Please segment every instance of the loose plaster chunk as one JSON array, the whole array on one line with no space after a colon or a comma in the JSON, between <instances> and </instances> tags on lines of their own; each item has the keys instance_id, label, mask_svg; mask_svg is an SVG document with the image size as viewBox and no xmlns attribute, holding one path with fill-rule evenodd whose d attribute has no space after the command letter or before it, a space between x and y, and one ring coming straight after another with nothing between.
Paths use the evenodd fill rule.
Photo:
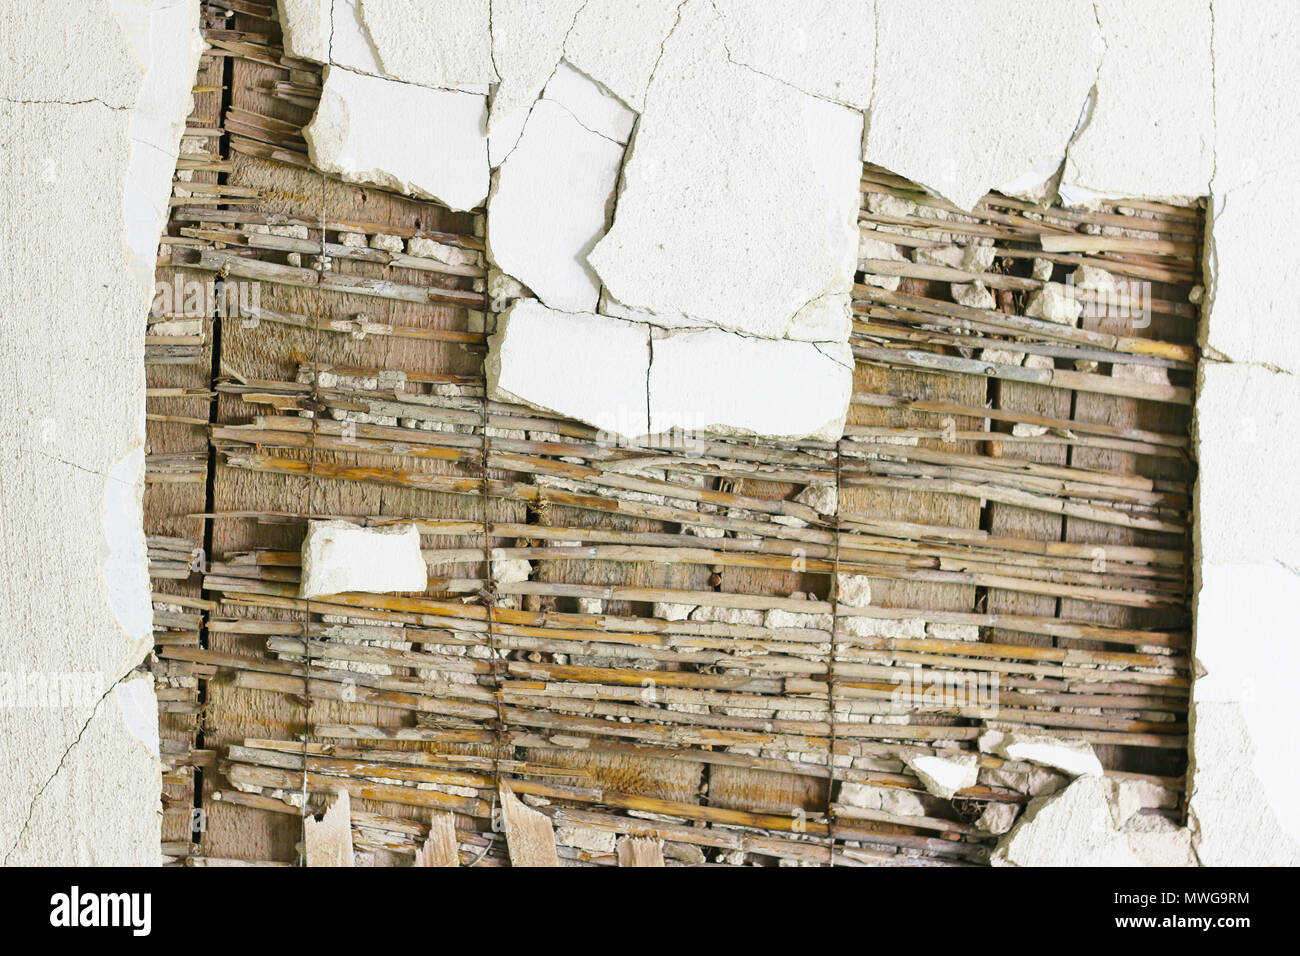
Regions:
<instances>
[{"instance_id":1,"label":"loose plaster chunk","mask_svg":"<svg viewBox=\"0 0 1300 956\"><path fill-rule=\"evenodd\" d=\"M1083 305L1079 298L1069 287L1062 284L1048 282L1040 289L1030 294L1024 315L1065 325L1075 325L1083 310Z\"/></svg>"},{"instance_id":2,"label":"loose plaster chunk","mask_svg":"<svg viewBox=\"0 0 1300 956\"><path fill-rule=\"evenodd\" d=\"M495 186L488 203L488 251L493 263L528 286L547 307L570 312L596 312L601 284L585 258L606 231L623 154L623 146L585 127L571 112L557 102L542 98L532 110L518 144L497 173Z\"/></svg>"},{"instance_id":3,"label":"loose plaster chunk","mask_svg":"<svg viewBox=\"0 0 1300 956\"><path fill-rule=\"evenodd\" d=\"M835 515L838 510L838 495L837 488L830 484L810 484L795 496L794 501L807 505L822 515Z\"/></svg>"},{"instance_id":4,"label":"loose plaster chunk","mask_svg":"<svg viewBox=\"0 0 1300 956\"><path fill-rule=\"evenodd\" d=\"M952 296L955 302L964 306L981 309L991 310L996 307L996 301L992 293L986 288L982 282L972 283L955 283L951 285Z\"/></svg>"},{"instance_id":5,"label":"loose plaster chunk","mask_svg":"<svg viewBox=\"0 0 1300 956\"><path fill-rule=\"evenodd\" d=\"M837 592L839 603L855 607L865 607L870 605L872 597L871 587L869 578L864 575L842 573L837 575Z\"/></svg>"},{"instance_id":6,"label":"loose plaster chunk","mask_svg":"<svg viewBox=\"0 0 1300 956\"><path fill-rule=\"evenodd\" d=\"M912 791L901 787L884 787L848 782L841 784L839 796L839 803L863 809L883 811L900 815L925 816L925 807L920 797Z\"/></svg>"},{"instance_id":7,"label":"loose plaster chunk","mask_svg":"<svg viewBox=\"0 0 1300 956\"><path fill-rule=\"evenodd\" d=\"M658 434L673 428L790 438L813 437L831 441L841 438L852 389L852 357L847 346L823 347L810 343L756 339L720 331L678 331L654 338L649 380L650 432Z\"/></svg>"},{"instance_id":8,"label":"loose plaster chunk","mask_svg":"<svg viewBox=\"0 0 1300 956\"><path fill-rule=\"evenodd\" d=\"M978 756L974 754L965 754L958 756L904 756L905 763L919 779L929 793L945 799L951 799L957 792L975 786L978 775Z\"/></svg>"},{"instance_id":9,"label":"loose plaster chunk","mask_svg":"<svg viewBox=\"0 0 1300 956\"><path fill-rule=\"evenodd\" d=\"M1091 0L1026 5L1015 0L993 0L977 4L883 0L877 4L876 74L870 124L865 143L865 158L922 184L967 210L991 188L1028 193L1055 174L1097 75L1103 49Z\"/></svg>"},{"instance_id":10,"label":"loose plaster chunk","mask_svg":"<svg viewBox=\"0 0 1300 956\"><path fill-rule=\"evenodd\" d=\"M728 60L718 19L710 4L688 0L658 62L625 169L613 227L588 258L612 296L629 308L689 317L718 326L768 338L785 338L800 310L823 294L850 293L857 255L862 113L811 97Z\"/></svg>"},{"instance_id":11,"label":"loose plaster chunk","mask_svg":"<svg viewBox=\"0 0 1300 956\"><path fill-rule=\"evenodd\" d=\"M342 521L311 521L302 549L302 581L299 595L305 598L353 592L381 593L423 592L427 585L427 569L421 553L419 534L414 525L403 525L367 528Z\"/></svg>"},{"instance_id":12,"label":"loose plaster chunk","mask_svg":"<svg viewBox=\"0 0 1300 956\"><path fill-rule=\"evenodd\" d=\"M1062 740L1048 736L1028 735L1013 733L997 736L997 732L991 732L980 737L980 746L983 751L989 749L1008 760L1025 761L1056 769L1073 776L1097 776L1102 774L1102 767L1091 746L1083 742Z\"/></svg>"},{"instance_id":13,"label":"loose plaster chunk","mask_svg":"<svg viewBox=\"0 0 1300 956\"><path fill-rule=\"evenodd\" d=\"M1015 803L989 801L973 825L982 830L995 835L1000 835L1009 831L1014 824L1018 814L1019 808Z\"/></svg>"},{"instance_id":14,"label":"loose plaster chunk","mask_svg":"<svg viewBox=\"0 0 1300 956\"><path fill-rule=\"evenodd\" d=\"M1141 862L1124 836L1114 829L1107 798L1107 785L1101 777L1081 777L1060 793L1031 800L1018 824L1000 841L991 858L992 865L1031 866L1139 866Z\"/></svg>"},{"instance_id":15,"label":"loose plaster chunk","mask_svg":"<svg viewBox=\"0 0 1300 956\"><path fill-rule=\"evenodd\" d=\"M859 240L859 265L864 271L863 281L867 284L890 291L896 291L901 283L901 276L872 274L866 261L871 259L902 262L907 262L906 257L901 254L894 243L881 240L873 237L868 230L863 230Z\"/></svg>"},{"instance_id":16,"label":"loose plaster chunk","mask_svg":"<svg viewBox=\"0 0 1300 956\"><path fill-rule=\"evenodd\" d=\"M468 210L482 203L488 192L489 178L484 123L487 97L473 93L427 88L370 76L335 67L325 67L321 104L304 132L313 164L327 173L339 174L345 181L368 183L421 198L436 200L456 210Z\"/></svg>"},{"instance_id":17,"label":"loose plaster chunk","mask_svg":"<svg viewBox=\"0 0 1300 956\"><path fill-rule=\"evenodd\" d=\"M649 433L645 393L650 358L649 327L591 313L570 313L549 309L534 299L520 300L499 317L497 331L489 338L489 354L486 365L490 394L496 399L550 410L632 439Z\"/></svg>"}]
</instances>

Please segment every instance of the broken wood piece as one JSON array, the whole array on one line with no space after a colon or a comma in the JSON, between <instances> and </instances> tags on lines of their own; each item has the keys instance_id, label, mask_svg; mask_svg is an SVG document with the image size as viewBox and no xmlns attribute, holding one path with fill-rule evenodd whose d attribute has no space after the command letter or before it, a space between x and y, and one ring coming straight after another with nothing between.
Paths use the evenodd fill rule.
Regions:
<instances>
[{"instance_id":1,"label":"broken wood piece","mask_svg":"<svg viewBox=\"0 0 1300 956\"><path fill-rule=\"evenodd\" d=\"M524 805L503 781L499 788L502 804L502 811L511 865L517 867L557 867L559 863L551 820L543 814Z\"/></svg>"},{"instance_id":2,"label":"broken wood piece","mask_svg":"<svg viewBox=\"0 0 1300 956\"><path fill-rule=\"evenodd\" d=\"M618 864L622 867L666 867L663 853L663 842L656 839L626 836L619 838L617 846Z\"/></svg>"},{"instance_id":3,"label":"broken wood piece","mask_svg":"<svg viewBox=\"0 0 1300 956\"><path fill-rule=\"evenodd\" d=\"M428 837L416 853L413 865L417 867L459 867L459 854L454 814L446 812L437 812L432 815Z\"/></svg>"},{"instance_id":4,"label":"broken wood piece","mask_svg":"<svg viewBox=\"0 0 1300 956\"><path fill-rule=\"evenodd\" d=\"M343 789L330 801L323 815L318 819L311 814L303 818L303 850L306 867L354 867L351 825L350 796L347 790Z\"/></svg>"}]
</instances>

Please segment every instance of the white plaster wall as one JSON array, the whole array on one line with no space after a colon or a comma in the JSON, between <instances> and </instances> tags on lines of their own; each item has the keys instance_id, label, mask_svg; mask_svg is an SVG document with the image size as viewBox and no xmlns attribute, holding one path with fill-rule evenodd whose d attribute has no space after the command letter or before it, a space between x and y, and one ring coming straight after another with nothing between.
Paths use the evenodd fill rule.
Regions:
<instances>
[{"instance_id":1,"label":"white plaster wall","mask_svg":"<svg viewBox=\"0 0 1300 956\"><path fill-rule=\"evenodd\" d=\"M5 4L0 16L0 188L4 243L0 266L0 669L9 696L0 705L0 860L10 864L155 864L159 861L160 779L156 703L149 677L127 677L151 648L152 619L141 514L144 456L144 320L151 297L154 259L201 46L197 0L97 0L83 5ZM26 706L14 696L60 678L77 683L76 693Z\"/></svg>"}]
</instances>

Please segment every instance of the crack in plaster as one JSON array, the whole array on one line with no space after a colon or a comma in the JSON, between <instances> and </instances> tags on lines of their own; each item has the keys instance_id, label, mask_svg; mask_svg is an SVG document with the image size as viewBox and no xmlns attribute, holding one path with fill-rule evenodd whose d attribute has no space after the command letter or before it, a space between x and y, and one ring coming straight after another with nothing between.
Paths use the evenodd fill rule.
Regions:
<instances>
[{"instance_id":1,"label":"crack in plaster","mask_svg":"<svg viewBox=\"0 0 1300 956\"><path fill-rule=\"evenodd\" d=\"M123 675L111 684L92 706L91 711L74 738L64 750L55 767L32 797L23 823L6 853L0 865L7 865L10 858L21 844L24 836L29 828L37 806L45 793L62 770L68 757L81 741L85 733L97 715L104 701L117 687L124 680L132 676L133 670Z\"/></svg>"}]
</instances>

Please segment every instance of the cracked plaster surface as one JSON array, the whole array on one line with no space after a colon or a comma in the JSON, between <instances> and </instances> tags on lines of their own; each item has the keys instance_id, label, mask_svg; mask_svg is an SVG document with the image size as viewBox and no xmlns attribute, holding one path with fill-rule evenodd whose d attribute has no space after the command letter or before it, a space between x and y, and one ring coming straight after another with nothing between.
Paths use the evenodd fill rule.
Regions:
<instances>
[{"instance_id":1,"label":"cracked plaster surface","mask_svg":"<svg viewBox=\"0 0 1300 956\"><path fill-rule=\"evenodd\" d=\"M148 652L152 622L139 504L143 478L144 406L144 319L152 297L153 262L199 56L198 3L190 0L111 0L53 17L41 4L8 5L0 16L0 41L7 66L0 76L0 186L7 197L24 196L4 208L6 248L0 267L0 590L0 674L6 699L0 709L0 765L11 770L0 793L0 857L10 864L56 863L152 864L158 862L160 773L152 681L126 678ZM104 26L93 32L80 28L85 16Z\"/></svg>"}]
</instances>

